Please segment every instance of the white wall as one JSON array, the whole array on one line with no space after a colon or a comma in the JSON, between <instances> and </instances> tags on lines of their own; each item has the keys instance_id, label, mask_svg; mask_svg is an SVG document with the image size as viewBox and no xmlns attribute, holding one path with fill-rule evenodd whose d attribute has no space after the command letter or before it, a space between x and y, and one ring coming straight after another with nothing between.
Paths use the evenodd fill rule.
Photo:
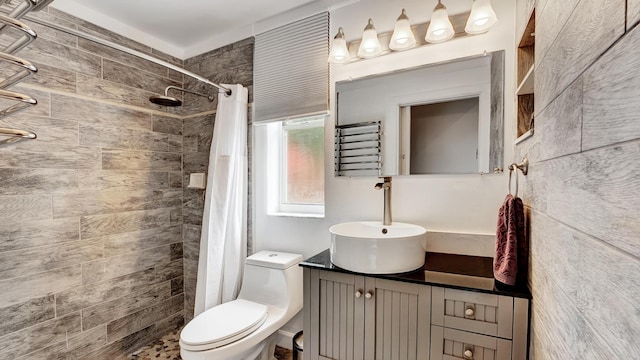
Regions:
<instances>
[{"instance_id":1,"label":"white wall","mask_svg":"<svg viewBox=\"0 0 640 360\"><path fill-rule=\"evenodd\" d=\"M325 136L326 156L325 219L314 219L268 216L266 212L266 171L272 171L260 157L264 151L264 130L256 127L254 142L256 158L254 162L255 181L254 250L268 249L297 252L309 257L329 247L330 237L328 229L331 225L346 221L380 219L382 215L382 193L373 188L378 178L335 178L333 162L333 115L327 121ZM507 191L508 177L505 173L496 175L426 175L398 176L393 178L393 209L394 221L410 222L421 225L431 231L494 234L497 211ZM505 162L513 161L513 126L515 111L513 94L515 90L515 6L513 0L492 0L499 23L486 34L465 37L440 44L432 45L344 65L332 65L332 86L338 81L432 63L505 49ZM413 24L427 21L436 2L415 1L363 0L331 12L332 36L341 25L349 41L360 37L368 18L372 18L379 33L392 31L395 20L404 6ZM472 0L445 2L450 14L468 11Z\"/></svg>"},{"instance_id":2,"label":"white wall","mask_svg":"<svg viewBox=\"0 0 640 360\"><path fill-rule=\"evenodd\" d=\"M453 174L478 173L478 124L479 102L477 97L412 107L410 118L410 139L404 140L410 142L410 154L403 161L410 161L410 174Z\"/></svg>"}]
</instances>

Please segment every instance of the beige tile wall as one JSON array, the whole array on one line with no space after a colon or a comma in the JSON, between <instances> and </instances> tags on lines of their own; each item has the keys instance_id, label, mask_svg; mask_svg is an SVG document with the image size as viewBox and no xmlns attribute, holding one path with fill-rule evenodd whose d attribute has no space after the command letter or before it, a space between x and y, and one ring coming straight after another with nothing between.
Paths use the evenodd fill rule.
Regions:
<instances>
[{"instance_id":1,"label":"beige tile wall","mask_svg":"<svg viewBox=\"0 0 640 360\"><path fill-rule=\"evenodd\" d=\"M637 26L637 0L622 0L536 1L535 135L516 147L516 160L527 154L532 163L523 196L529 217L531 252L530 285L533 293L531 328L531 359L619 359L636 357L640 349L640 314L638 310L640 258L640 171L637 160L640 155L640 122L638 118L640 99L640 30Z\"/></svg>"},{"instance_id":2,"label":"beige tile wall","mask_svg":"<svg viewBox=\"0 0 640 360\"><path fill-rule=\"evenodd\" d=\"M36 76L12 89L32 95L40 102L38 106L20 114L0 120L0 126L22 128L36 132L39 139L0 148L0 355L7 359L118 359L184 324L183 234L183 108L167 109L151 104L147 99L170 85L182 86L182 75L159 65L35 24L39 38L18 55L35 63L40 70ZM182 66L184 62L53 9L48 9L35 16L109 39Z\"/></svg>"}]
</instances>

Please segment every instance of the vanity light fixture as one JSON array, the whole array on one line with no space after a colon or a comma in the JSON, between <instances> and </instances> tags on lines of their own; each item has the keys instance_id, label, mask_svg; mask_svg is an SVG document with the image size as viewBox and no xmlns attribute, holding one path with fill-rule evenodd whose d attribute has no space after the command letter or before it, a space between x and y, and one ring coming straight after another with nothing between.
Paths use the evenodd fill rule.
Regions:
<instances>
[{"instance_id":1,"label":"vanity light fixture","mask_svg":"<svg viewBox=\"0 0 640 360\"><path fill-rule=\"evenodd\" d=\"M377 56L382 53L382 48L378 38L377 32L374 27L372 19L369 19L367 25L364 30L361 43L357 53L358 56L362 58L372 58Z\"/></svg>"},{"instance_id":2,"label":"vanity light fixture","mask_svg":"<svg viewBox=\"0 0 640 360\"><path fill-rule=\"evenodd\" d=\"M440 43L451 39L455 33L447 12L446 7L442 4L441 0L438 0L438 3L434 9L427 31L425 38L426 41L430 43Z\"/></svg>"},{"instance_id":3,"label":"vanity light fixture","mask_svg":"<svg viewBox=\"0 0 640 360\"><path fill-rule=\"evenodd\" d=\"M405 9L402 9L402 13L397 19L391 39L389 45L390 50L399 51L410 49L416 45L416 40L410 24L409 19L406 13Z\"/></svg>"},{"instance_id":4,"label":"vanity light fixture","mask_svg":"<svg viewBox=\"0 0 640 360\"><path fill-rule=\"evenodd\" d=\"M333 40L330 53L328 58L328 62L333 63L348 63L351 58L347 45L344 32L341 26L338 31Z\"/></svg>"},{"instance_id":5,"label":"vanity light fixture","mask_svg":"<svg viewBox=\"0 0 640 360\"><path fill-rule=\"evenodd\" d=\"M486 32L497 22L497 18L489 0L474 0L472 6L470 14L465 27L465 32L469 34L478 34Z\"/></svg>"},{"instance_id":6,"label":"vanity light fixture","mask_svg":"<svg viewBox=\"0 0 640 360\"><path fill-rule=\"evenodd\" d=\"M424 40L416 39L407 15L405 9L402 9L401 15L397 18L393 32L381 33L380 38L389 46L383 50L376 30L370 18L365 28L356 54L351 54L349 43L348 44L341 26L334 38L328 59L328 63L350 63L357 57L363 59L373 58L393 51L402 51L430 44L441 43L451 39L457 34L453 26L446 7L442 4L442 0L438 0L431 17ZM466 19L465 33L458 29L458 37L481 34L486 32L498 22L497 17L491 5L491 0L473 0L470 13L456 14L452 16L456 24L460 24ZM355 49L357 40L351 43ZM425 26L428 24L416 24L415 26Z\"/></svg>"}]
</instances>

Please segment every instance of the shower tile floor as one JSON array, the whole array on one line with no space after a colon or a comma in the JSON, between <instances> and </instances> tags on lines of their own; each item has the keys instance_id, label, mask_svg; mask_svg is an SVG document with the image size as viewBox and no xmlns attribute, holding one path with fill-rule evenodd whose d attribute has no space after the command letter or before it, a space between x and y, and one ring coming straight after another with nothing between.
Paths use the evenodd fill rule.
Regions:
<instances>
[{"instance_id":1,"label":"shower tile floor","mask_svg":"<svg viewBox=\"0 0 640 360\"><path fill-rule=\"evenodd\" d=\"M154 360L158 359L171 360L181 360L179 344L179 336L180 330L178 330L166 335L157 341L142 348L136 351L126 358L130 360ZM277 346L274 354L277 360L292 360L292 351Z\"/></svg>"}]
</instances>

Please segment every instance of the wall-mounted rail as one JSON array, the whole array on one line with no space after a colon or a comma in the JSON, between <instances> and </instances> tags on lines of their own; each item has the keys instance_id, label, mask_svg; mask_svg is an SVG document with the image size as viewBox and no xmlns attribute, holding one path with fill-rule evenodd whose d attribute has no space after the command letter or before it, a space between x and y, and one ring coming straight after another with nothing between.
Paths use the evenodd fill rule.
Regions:
<instances>
[{"instance_id":1,"label":"wall-mounted rail","mask_svg":"<svg viewBox=\"0 0 640 360\"><path fill-rule=\"evenodd\" d=\"M18 83L23 80L37 72L37 68L31 63L27 61L9 54L4 53L0 52L0 61L7 63L12 66L18 68L15 73L9 76L0 82L0 89L5 89L13 85Z\"/></svg>"},{"instance_id":2,"label":"wall-mounted rail","mask_svg":"<svg viewBox=\"0 0 640 360\"><path fill-rule=\"evenodd\" d=\"M4 139L0 139L0 145L14 143L22 140L29 139L33 139L38 138L36 134L32 132L22 130L6 128L0 128L0 136L8 137Z\"/></svg>"},{"instance_id":3,"label":"wall-mounted rail","mask_svg":"<svg viewBox=\"0 0 640 360\"><path fill-rule=\"evenodd\" d=\"M374 121L343 125L337 125L335 128L335 175L338 176L380 176L382 172L381 129L381 121Z\"/></svg>"},{"instance_id":4,"label":"wall-mounted rail","mask_svg":"<svg viewBox=\"0 0 640 360\"><path fill-rule=\"evenodd\" d=\"M0 81L0 99L12 104L0 110L0 119L14 114L37 105L37 100L27 95L6 89L26 79L37 72L37 67L30 62L13 55L34 41L37 37L37 33L19 19L31 11L38 11L49 4L54 0L24 0L20 1L0 0L0 34L11 39L5 47L0 50L0 63L8 64L10 68L15 68L15 72L8 71L8 76ZM0 146L24 140L38 138L35 133L24 130L5 128L0 128Z\"/></svg>"},{"instance_id":5,"label":"wall-mounted rail","mask_svg":"<svg viewBox=\"0 0 640 360\"><path fill-rule=\"evenodd\" d=\"M90 34L74 29L62 26L30 15L24 18L31 22L75 36L91 41L134 56L152 62L183 74L199 81L217 88L222 92L229 94L229 89L206 78L176 65L147 54Z\"/></svg>"}]
</instances>

